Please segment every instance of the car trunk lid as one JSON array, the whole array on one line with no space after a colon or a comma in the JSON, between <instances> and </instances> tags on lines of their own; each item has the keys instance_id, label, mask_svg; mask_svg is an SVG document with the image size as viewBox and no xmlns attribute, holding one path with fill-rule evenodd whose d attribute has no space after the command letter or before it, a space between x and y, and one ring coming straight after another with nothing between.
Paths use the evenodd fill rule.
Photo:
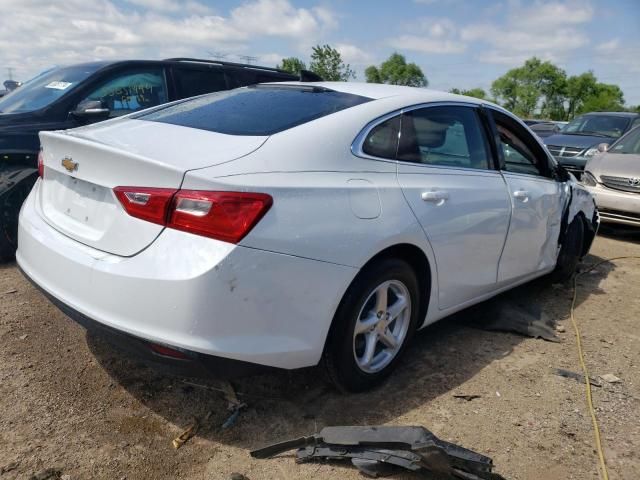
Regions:
<instances>
[{"instance_id":1,"label":"car trunk lid","mask_svg":"<svg viewBox=\"0 0 640 480\"><path fill-rule=\"evenodd\" d=\"M100 250L122 256L133 256L151 244L165 227L128 215L113 192L114 187L127 186L179 189L186 171L219 164L248 154L261 146L267 137L230 136L172 125L132 120L124 120L90 128L64 132L44 132L40 134L45 167L40 196L40 210L46 221L58 231L84 244Z\"/></svg>"}]
</instances>

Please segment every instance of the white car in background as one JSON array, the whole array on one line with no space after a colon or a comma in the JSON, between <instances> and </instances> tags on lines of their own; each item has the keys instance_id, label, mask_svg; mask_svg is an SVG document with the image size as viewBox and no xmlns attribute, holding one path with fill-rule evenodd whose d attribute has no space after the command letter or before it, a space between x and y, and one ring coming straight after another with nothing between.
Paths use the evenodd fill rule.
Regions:
<instances>
[{"instance_id":1,"label":"white car in background","mask_svg":"<svg viewBox=\"0 0 640 480\"><path fill-rule=\"evenodd\" d=\"M178 364L220 365L227 374L233 365L256 365L292 369L323 364L336 384L344 390L361 391L376 385L392 371L415 330L515 286L555 270L558 277L568 277L589 249L599 222L592 197L561 168L521 121L501 108L476 99L409 87L351 83L289 83L261 85L198 97L88 127L60 132L42 132L41 177L21 210L17 261L23 272L68 314L79 322L114 333L133 350Z\"/></svg>"}]
</instances>

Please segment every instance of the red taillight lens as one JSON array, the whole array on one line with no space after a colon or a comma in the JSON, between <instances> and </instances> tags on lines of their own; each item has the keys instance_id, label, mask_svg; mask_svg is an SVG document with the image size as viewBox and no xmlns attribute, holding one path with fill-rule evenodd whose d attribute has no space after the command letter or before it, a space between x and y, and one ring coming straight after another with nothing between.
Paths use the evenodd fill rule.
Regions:
<instances>
[{"instance_id":1,"label":"red taillight lens","mask_svg":"<svg viewBox=\"0 0 640 480\"><path fill-rule=\"evenodd\" d=\"M37 164L38 172L39 177L43 178L44 172L44 161L43 152L41 149L38 154L37 160Z\"/></svg>"},{"instance_id":2,"label":"red taillight lens","mask_svg":"<svg viewBox=\"0 0 640 480\"><path fill-rule=\"evenodd\" d=\"M176 191L175 189L154 188L140 187L115 187L114 192L127 213L134 217L154 223L162 225L166 224L168 208L172 198Z\"/></svg>"},{"instance_id":3,"label":"red taillight lens","mask_svg":"<svg viewBox=\"0 0 640 480\"><path fill-rule=\"evenodd\" d=\"M237 243L245 237L270 208L272 204L272 196L260 193L238 192L215 192L188 190L179 190L174 197L167 226L176 229L232 243Z\"/></svg>"},{"instance_id":4,"label":"red taillight lens","mask_svg":"<svg viewBox=\"0 0 640 480\"><path fill-rule=\"evenodd\" d=\"M217 192L193 190L180 190L140 187L115 187L114 192L128 214L135 217L171 228L232 243L237 243L248 234L269 209L273 202L272 197L266 194L247 192Z\"/></svg>"}]
</instances>

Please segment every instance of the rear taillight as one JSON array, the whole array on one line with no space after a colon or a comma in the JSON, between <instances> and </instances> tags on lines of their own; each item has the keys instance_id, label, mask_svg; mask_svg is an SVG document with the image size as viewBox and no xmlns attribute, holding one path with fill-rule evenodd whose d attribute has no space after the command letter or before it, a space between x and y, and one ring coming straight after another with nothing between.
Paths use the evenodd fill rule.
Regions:
<instances>
[{"instance_id":1,"label":"rear taillight","mask_svg":"<svg viewBox=\"0 0 640 480\"><path fill-rule=\"evenodd\" d=\"M136 187L115 187L114 193L128 214L134 217L154 223L162 225L166 225L168 208L176 191L175 189Z\"/></svg>"},{"instance_id":2,"label":"rear taillight","mask_svg":"<svg viewBox=\"0 0 640 480\"><path fill-rule=\"evenodd\" d=\"M37 163L38 173L39 177L43 178L44 174L44 159L43 152L44 151L40 150L37 157Z\"/></svg>"},{"instance_id":3,"label":"rear taillight","mask_svg":"<svg viewBox=\"0 0 640 480\"><path fill-rule=\"evenodd\" d=\"M248 234L269 209L273 202L271 196L261 193L188 190L179 190L131 187L116 187L114 190L117 197L129 215L166 226L170 228L233 243L237 243Z\"/></svg>"}]
</instances>

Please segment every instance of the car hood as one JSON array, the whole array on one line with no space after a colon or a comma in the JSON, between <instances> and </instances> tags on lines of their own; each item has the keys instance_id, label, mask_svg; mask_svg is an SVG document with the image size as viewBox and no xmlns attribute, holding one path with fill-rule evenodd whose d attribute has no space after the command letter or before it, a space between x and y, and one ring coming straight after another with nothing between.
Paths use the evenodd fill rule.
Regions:
<instances>
[{"instance_id":1,"label":"car hood","mask_svg":"<svg viewBox=\"0 0 640 480\"><path fill-rule=\"evenodd\" d=\"M562 134L557 134L550 136L543 139L545 145L562 146L566 147L585 148L585 149L602 143L612 143L614 139L610 137L580 135Z\"/></svg>"},{"instance_id":2,"label":"car hood","mask_svg":"<svg viewBox=\"0 0 640 480\"><path fill-rule=\"evenodd\" d=\"M640 154L625 154L606 153L595 155L588 163L586 169L599 179L602 175L622 177L635 177L640 178Z\"/></svg>"}]
</instances>

